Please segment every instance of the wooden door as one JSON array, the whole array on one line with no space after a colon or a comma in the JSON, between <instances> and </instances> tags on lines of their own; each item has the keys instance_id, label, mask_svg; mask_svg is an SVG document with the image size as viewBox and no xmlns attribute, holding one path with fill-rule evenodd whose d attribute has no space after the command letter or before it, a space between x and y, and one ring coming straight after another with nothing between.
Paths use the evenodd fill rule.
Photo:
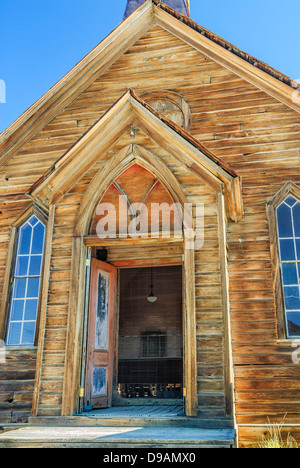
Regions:
<instances>
[{"instance_id":1,"label":"wooden door","mask_svg":"<svg viewBox=\"0 0 300 468\"><path fill-rule=\"evenodd\" d=\"M92 405L96 407L109 407L112 403L112 389L114 354L114 335L116 310L116 267L92 258L91 270L90 299L88 330L87 353L86 380L85 387L85 404Z\"/></svg>"}]
</instances>

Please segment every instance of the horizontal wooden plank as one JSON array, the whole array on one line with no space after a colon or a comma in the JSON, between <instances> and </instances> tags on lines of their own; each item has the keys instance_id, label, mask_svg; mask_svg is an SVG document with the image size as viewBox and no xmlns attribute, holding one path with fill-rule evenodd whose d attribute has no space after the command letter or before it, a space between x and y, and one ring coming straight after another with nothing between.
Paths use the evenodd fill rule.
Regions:
<instances>
[{"instance_id":1,"label":"horizontal wooden plank","mask_svg":"<svg viewBox=\"0 0 300 468\"><path fill-rule=\"evenodd\" d=\"M256 448L259 446L263 445L264 440L269 440L271 437L271 432L275 430L278 433L279 426L273 425L262 424L252 425L240 424L238 427L238 432L239 448ZM283 442L286 443L289 436L293 437L300 444L300 426L295 424L288 424L283 420L280 426L281 428L280 432Z\"/></svg>"}]
</instances>

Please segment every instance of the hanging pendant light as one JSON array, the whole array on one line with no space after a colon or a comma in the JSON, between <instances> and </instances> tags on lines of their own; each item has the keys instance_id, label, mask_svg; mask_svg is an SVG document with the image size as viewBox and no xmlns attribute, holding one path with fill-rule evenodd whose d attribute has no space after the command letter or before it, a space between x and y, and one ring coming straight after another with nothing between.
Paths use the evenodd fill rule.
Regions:
<instances>
[{"instance_id":1,"label":"hanging pendant light","mask_svg":"<svg viewBox=\"0 0 300 468\"><path fill-rule=\"evenodd\" d=\"M150 303L152 303L156 302L158 298L154 295L153 288L153 270L151 267L151 279L150 294L147 299Z\"/></svg>"}]
</instances>

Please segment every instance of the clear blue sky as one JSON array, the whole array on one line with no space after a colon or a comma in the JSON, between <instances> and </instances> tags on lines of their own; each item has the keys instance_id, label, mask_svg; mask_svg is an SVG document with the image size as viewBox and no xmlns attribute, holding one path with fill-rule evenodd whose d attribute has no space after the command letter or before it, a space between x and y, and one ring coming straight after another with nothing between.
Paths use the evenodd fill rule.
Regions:
<instances>
[{"instance_id":1,"label":"clear blue sky","mask_svg":"<svg viewBox=\"0 0 300 468\"><path fill-rule=\"evenodd\" d=\"M62 77L113 29L122 21L126 0L1 0L0 15L0 79L6 82L6 104L0 103L0 133ZM300 0L290 2L279 0L215 0L211 2L200 0L191 0L191 16L195 21L231 42L246 52L269 64L294 79L300 79L299 23L300 13Z\"/></svg>"}]
</instances>

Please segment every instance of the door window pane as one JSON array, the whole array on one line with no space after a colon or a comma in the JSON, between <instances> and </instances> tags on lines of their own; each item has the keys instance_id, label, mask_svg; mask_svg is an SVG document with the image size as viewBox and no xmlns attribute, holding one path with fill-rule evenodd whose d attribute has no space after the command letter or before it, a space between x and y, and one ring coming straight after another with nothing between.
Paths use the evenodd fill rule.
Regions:
<instances>
[{"instance_id":1,"label":"door window pane","mask_svg":"<svg viewBox=\"0 0 300 468\"><path fill-rule=\"evenodd\" d=\"M109 289L109 274L103 273L99 273L98 280L98 289L97 308L95 330L95 350L107 350L108 346L108 311Z\"/></svg>"},{"instance_id":2,"label":"door window pane","mask_svg":"<svg viewBox=\"0 0 300 468\"><path fill-rule=\"evenodd\" d=\"M35 333L39 295L41 268L43 255L45 232L45 226L36 215L32 215L19 229L17 251L15 262L14 275L12 283L12 293L9 318L7 341L7 345L33 345Z\"/></svg>"},{"instance_id":3,"label":"door window pane","mask_svg":"<svg viewBox=\"0 0 300 468\"><path fill-rule=\"evenodd\" d=\"M100 367L102 368L94 368L93 371L93 386L92 395L95 396L101 397L102 396L106 396L107 394L107 370L108 369Z\"/></svg>"}]
</instances>

